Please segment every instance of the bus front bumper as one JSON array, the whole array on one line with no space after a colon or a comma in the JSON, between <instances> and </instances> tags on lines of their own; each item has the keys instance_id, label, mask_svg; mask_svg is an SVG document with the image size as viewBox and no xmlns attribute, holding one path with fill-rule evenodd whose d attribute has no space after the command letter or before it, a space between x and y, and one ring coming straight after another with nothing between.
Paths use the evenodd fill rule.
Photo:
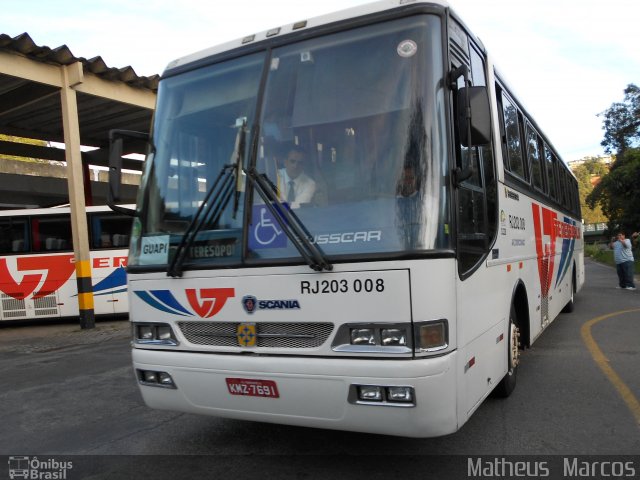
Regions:
<instances>
[{"instance_id":1,"label":"bus front bumper","mask_svg":"<svg viewBox=\"0 0 640 480\"><path fill-rule=\"evenodd\" d=\"M170 373L176 388L163 388L140 384L141 393L146 404L151 408L237 419L312 427L385 434L409 437L433 437L455 432L458 428L455 376L456 351L440 357L411 360L246 356L148 350L133 348L133 367L138 370ZM353 394L356 385L404 386L413 387L414 397L412 405L388 403L361 404L354 401ZM277 397L243 395L229 386L229 381L277 385Z\"/></svg>"}]
</instances>

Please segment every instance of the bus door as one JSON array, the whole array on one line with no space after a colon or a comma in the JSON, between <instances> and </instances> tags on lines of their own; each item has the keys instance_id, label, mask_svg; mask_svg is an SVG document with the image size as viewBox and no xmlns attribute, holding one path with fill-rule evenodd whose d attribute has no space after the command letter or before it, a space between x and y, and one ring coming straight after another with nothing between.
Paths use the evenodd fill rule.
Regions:
<instances>
[{"instance_id":1,"label":"bus door","mask_svg":"<svg viewBox=\"0 0 640 480\"><path fill-rule=\"evenodd\" d=\"M125 270L127 263L128 250L130 237L128 233L131 229L131 217L115 214L111 212L95 212L88 215L88 222L90 229L92 285L95 314L111 314L124 313L128 311L127 290L127 278Z\"/></svg>"},{"instance_id":2,"label":"bus door","mask_svg":"<svg viewBox=\"0 0 640 480\"><path fill-rule=\"evenodd\" d=\"M452 122L455 135L454 145L456 162L453 166L453 184L456 209L456 247L459 282L456 290L458 310L457 317L458 346L461 354L458 367L462 373L459 388L466 393L462 396L464 404L459 405L461 415L469 414L500 380L493 371L502 358L506 356L506 342L496 342L502 333L505 314L500 309L501 298L495 285L497 270L487 267L486 261L495 238L497 222L496 178L492 145L470 147L463 144L462 138L467 136L465 132L459 132L456 119L457 105L457 89L452 87ZM483 58L459 24L451 19L449 23L449 53L451 72L465 64L468 69L468 86L487 86ZM465 76L461 75L457 78L450 78L451 83L455 81L458 89L464 88Z\"/></svg>"},{"instance_id":3,"label":"bus door","mask_svg":"<svg viewBox=\"0 0 640 480\"><path fill-rule=\"evenodd\" d=\"M91 255L92 267L92 281L94 304L94 309L97 314L111 314L126 313L128 309L127 292L127 279L125 269L127 262L127 258L126 251L107 250L105 251L92 251Z\"/></svg>"}]
</instances>

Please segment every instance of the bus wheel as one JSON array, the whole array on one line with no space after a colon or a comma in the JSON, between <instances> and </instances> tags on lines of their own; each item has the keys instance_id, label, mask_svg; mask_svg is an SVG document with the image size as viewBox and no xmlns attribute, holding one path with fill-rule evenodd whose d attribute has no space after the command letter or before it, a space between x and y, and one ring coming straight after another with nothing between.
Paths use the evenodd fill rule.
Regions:
<instances>
[{"instance_id":1,"label":"bus wheel","mask_svg":"<svg viewBox=\"0 0 640 480\"><path fill-rule=\"evenodd\" d=\"M575 291L573 278L570 285L570 298L568 302L564 307L562 310L562 313L569 313L573 312L574 308L574 299Z\"/></svg>"},{"instance_id":2,"label":"bus wheel","mask_svg":"<svg viewBox=\"0 0 640 480\"><path fill-rule=\"evenodd\" d=\"M517 324L514 305L513 307L512 305L510 313L509 326L509 334L507 355L508 363L508 370L506 374L497 386L494 392L500 397L506 398L512 393L516 386L517 374L517 368L519 363L520 347L520 331Z\"/></svg>"}]
</instances>

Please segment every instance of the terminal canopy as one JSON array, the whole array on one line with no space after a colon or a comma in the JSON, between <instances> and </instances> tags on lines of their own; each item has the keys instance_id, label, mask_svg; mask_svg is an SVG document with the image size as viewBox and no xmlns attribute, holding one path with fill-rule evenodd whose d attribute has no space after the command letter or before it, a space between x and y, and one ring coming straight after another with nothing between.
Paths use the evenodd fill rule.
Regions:
<instances>
[{"instance_id":1,"label":"terminal canopy","mask_svg":"<svg viewBox=\"0 0 640 480\"><path fill-rule=\"evenodd\" d=\"M65 45L53 49L37 45L26 32L15 37L0 33L0 159L0 208L11 206L45 206L69 202L65 178L52 172L65 167L56 166L54 161L66 161L65 149L52 147L52 143L65 144L65 134L61 90L69 86L75 91L80 145L95 149L81 152L83 164L103 167L107 165L108 133L110 129L123 129L149 132L159 76L138 76L131 66L120 68L109 67L99 56L89 59L74 56ZM91 182L95 203L105 203L106 187L105 182ZM131 144L127 153L144 154L145 145ZM125 164L126 169L141 170L141 160L132 160ZM27 164L11 160L18 157L45 161ZM33 143L20 143L13 141L14 137L34 139ZM132 186L129 196L133 200L136 188ZM92 179L99 179L95 171Z\"/></svg>"}]
</instances>

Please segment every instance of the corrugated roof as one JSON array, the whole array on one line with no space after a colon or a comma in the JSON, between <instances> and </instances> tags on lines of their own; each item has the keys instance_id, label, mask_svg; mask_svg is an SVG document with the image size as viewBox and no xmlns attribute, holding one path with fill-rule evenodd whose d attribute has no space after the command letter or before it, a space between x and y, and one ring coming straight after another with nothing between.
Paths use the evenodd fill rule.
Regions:
<instances>
[{"instance_id":1,"label":"corrugated roof","mask_svg":"<svg viewBox=\"0 0 640 480\"><path fill-rule=\"evenodd\" d=\"M37 45L26 32L14 37L4 34L0 34L0 49L8 50L22 54L32 60L61 65L67 65L80 61L85 70L105 79L123 82L134 87L149 89L156 93L158 87L159 75L147 76L138 76L130 65L122 68L109 67L99 55L90 59L74 56L70 49L65 45L54 48Z\"/></svg>"}]
</instances>

